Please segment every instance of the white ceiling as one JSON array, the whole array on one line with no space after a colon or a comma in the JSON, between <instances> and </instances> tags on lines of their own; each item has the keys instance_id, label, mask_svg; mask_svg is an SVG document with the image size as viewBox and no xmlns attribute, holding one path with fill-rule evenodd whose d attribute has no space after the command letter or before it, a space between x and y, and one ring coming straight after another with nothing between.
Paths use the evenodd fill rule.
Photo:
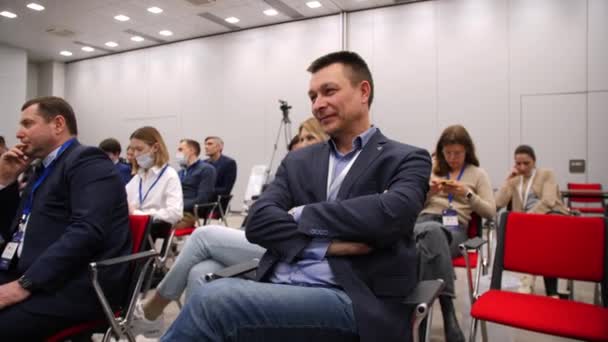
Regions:
<instances>
[{"instance_id":1,"label":"white ceiling","mask_svg":"<svg viewBox=\"0 0 608 342\"><path fill-rule=\"evenodd\" d=\"M36 62L52 60L65 62L170 42L294 20L279 11L278 15L270 17L263 14L264 10L271 8L270 3L281 3L300 13L304 17L313 17L395 4L410 1L396 0L318 0L323 6L316 9L309 8L306 4L307 0L0 0L0 12L9 11L19 15L14 20L0 16L0 43L28 50L29 59ZM241 20L236 24L239 28L232 29L200 16L203 12L222 19L233 16ZM131 34L124 31L136 31L157 40L147 40L137 43L130 40ZM73 35L66 37L58 36L47 32L49 29L73 31ZM91 46L103 48L107 51L84 52L78 42ZM45 6L45 11L35 11L25 7L31 1ZM148 13L147 8L156 6L165 10L160 14ZM120 22L113 18L120 13L130 17L130 21ZM159 30L169 30L173 32L173 36L165 37L158 34ZM118 42L119 46L115 48L110 48L104 45L108 41ZM69 57L58 55L61 50L68 50L74 54ZM196 5L192 3L211 2L206 4Z\"/></svg>"}]
</instances>

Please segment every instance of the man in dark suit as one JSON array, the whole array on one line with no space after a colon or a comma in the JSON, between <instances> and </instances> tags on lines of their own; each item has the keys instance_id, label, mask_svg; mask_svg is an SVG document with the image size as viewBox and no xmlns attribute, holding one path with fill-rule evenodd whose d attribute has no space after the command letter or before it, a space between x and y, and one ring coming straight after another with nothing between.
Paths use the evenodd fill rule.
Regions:
<instances>
[{"instance_id":1,"label":"man in dark suit","mask_svg":"<svg viewBox=\"0 0 608 342\"><path fill-rule=\"evenodd\" d=\"M314 114L331 138L329 142L313 145L288 154L280 166L273 182L254 205L246 229L247 239L268 249L258 268L259 283L238 279L221 279L196 290L163 340L248 341L407 341L412 337L408 325L410 309L399 303L417 283L415 242L413 238L413 226L426 197L431 166L430 157L426 151L388 139L370 122L369 107L373 98L373 81L366 63L356 53L341 51L318 58L308 69L312 74L309 93Z\"/></svg>"},{"instance_id":2,"label":"man in dark suit","mask_svg":"<svg viewBox=\"0 0 608 342\"><path fill-rule=\"evenodd\" d=\"M102 311L89 279L88 262L126 255L131 252L131 239L128 224L128 209L124 187L112 163L102 151L96 148L83 146L76 140L77 128L75 116L70 105L59 97L43 97L28 101L23 105L17 137L21 142L0 157L0 203L19 203L0 212L0 231L2 256L0 262L0 337L4 340L41 340L59 330L80 321L101 317ZM100 280L111 304L119 304L124 297L128 279L128 267L101 270ZM17 177L33 159L42 159L42 165L23 190L21 201L16 186Z\"/></svg>"},{"instance_id":3,"label":"man in dark suit","mask_svg":"<svg viewBox=\"0 0 608 342\"><path fill-rule=\"evenodd\" d=\"M177 160L182 169L178 172L182 186L184 209L184 217L176 224L176 228L192 227L196 225L194 213L194 208L195 204L207 203L213 201L215 197L216 169L211 165L199 159L201 149L200 145L197 141L190 139L182 139L178 147Z\"/></svg>"},{"instance_id":4,"label":"man in dark suit","mask_svg":"<svg viewBox=\"0 0 608 342\"><path fill-rule=\"evenodd\" d=\"M205 152L208 157L208 159L204 161L212 165L216 168L217 174L215 188L216 195L226 196L230 194L235 183L237 175L237 165L235 160L223 154L224 142L220 137L214 136L205 137Z\"/></svg>"},{"instance_id":5,"label":"man in dark suit","mask_svg":"<svg viewBox=\"0 0 608 342\"><path fill-rule=\"evenodd\" d=\"M121 146L118 140L114 138L106 138L99 144L99 148L107 154L110 159L114 164L125 186L130 181L132 177L132 172L131 165L121 158L120 159L121 150Z\"/></svg>"}]
</instances>

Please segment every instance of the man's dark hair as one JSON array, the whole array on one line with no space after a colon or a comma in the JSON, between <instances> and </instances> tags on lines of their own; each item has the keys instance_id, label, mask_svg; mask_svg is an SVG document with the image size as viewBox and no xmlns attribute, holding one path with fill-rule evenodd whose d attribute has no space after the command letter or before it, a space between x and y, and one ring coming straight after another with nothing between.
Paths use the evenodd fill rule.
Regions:
<instances>
[{"instance_id":1,"label":"man's dark hair","mask_svg":"<svg viewBox=\"0 0 608 342\"><path fill-rule=\"evenodd\" d=\"M6 146L6 142L4 137L2 136L0 136L0 147L4 147Z\"/></svg>"},{"instance_id":2,"label":"man's dark hair","mask_svg":"<svg viewBox=\"0 0 608 342\"><path fill-rule=\"evenodd\" d=\"M519 145L515 150L514 155L521 154L526 154L530 156L532 160L536 162L536 158L535 153L532 147L528 145Z\"/></svg>"},{"instance_id":3,"label":"man's dark hair","mask_svg":"<svg viewBox=\"0 0 608 342\"><path fill-rule=\"evenodd\" d=\"M99 145L99 147L102 151L120 155L121 151L121 146L118 140L114 138L107 138L102 141Z\"/></svg>"},{"instance_id":4,"label":"man's dark hair","mask_svg":"<svg viewBox=\"0 0 608 342\"><path fill-rule=\"evenodd\" d=\"M368 101L368 106L371 107L374 94L374 85L371 73L367 64L357 53L349 51L338 51L320 57L311 63L311 64L307 69L307 71L313 74L324 68L336 63L344 65L347 70L347 76L351 82L354 87L362 81L367 81L370 85L370 93Z\"/></svg>"},{"instance_id":5,"label":"man's dark hair","mask_svg":"<svg viewBox=\"0 0 608 342\"><path fill-rule=\"evenodd\" d=\"M201 149L200 145L196 140L190 139L182 139L179 143L183 142L187 145L194 150L196 156L199 156L201 151Z\"/></svg>"},{"instance_id":6,"label":"man's dark hair","mask_svg":"<svg viewBox=\"0 0 608 342\"><path fill-rule=\"evenodd\" d=\"M53 96L48 96L44 97L40 97L29 100L23 104L21 110L23 111L29 107L37 104L39 113L47 122L59 115L64 117L68 130L71 135L77 135L77 124L74 112L70 104L62 98Z\"/></svg>"}]
</instances>

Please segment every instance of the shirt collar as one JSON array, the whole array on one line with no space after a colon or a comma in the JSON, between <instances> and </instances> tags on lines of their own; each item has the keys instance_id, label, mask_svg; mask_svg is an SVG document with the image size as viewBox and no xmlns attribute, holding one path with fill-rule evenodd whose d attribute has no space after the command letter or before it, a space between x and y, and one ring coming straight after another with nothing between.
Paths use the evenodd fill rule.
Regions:
<instances>
[{"instance_id":1,"label":"shirt collar","mask_svg":"<svg viewBox=\"0 0 608 342\"><path fill-rule=\"evenodd\" d=\"M378 130L376 126L371 126L371 127L353 139L353 149L347 153L343 154L338 151L334 141L331 138L329 141L329 145L332 151L336 155L341 156L345 156L353 152L364 148L374 134Z\"/></svg>"},{"instance_id":2,"label":"shirt collar","mask_svg":"<svg viewBox=\"0 0 608 342\"><path fill-rule=\"evenodd\" d=\"M167 164L165 163L164 165L160 166L160 167L156 165L152 166L149 170L154 174L156 175L160 173L162 170ZM145 174L146 171L144 169L140 168L139 167L138 174L142 175Z\"/></svg>"},{"instance_id":3,"label":"shirt collar","mask_svg":"<svg viewBox=\"0 0 608 342\"><path fill-rule=\"evenodd\" d=\"M50 153L43 159L42 163L45 168L49 166L52 161L56 158L59 151L63 145L61 145L55 149Z\"/></svg>"}]
</instances>

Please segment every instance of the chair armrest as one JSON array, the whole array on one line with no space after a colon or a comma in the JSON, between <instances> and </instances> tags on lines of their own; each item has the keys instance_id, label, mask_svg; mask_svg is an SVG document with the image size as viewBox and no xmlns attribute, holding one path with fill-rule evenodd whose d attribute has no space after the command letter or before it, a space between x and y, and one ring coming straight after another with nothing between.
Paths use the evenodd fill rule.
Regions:
<instances>
[{"instance_id":1,"label":"chair armrest","mask_svg":"<svg viewBox=\"0 0 608 342\"><path fill-rule=\"evenodd\" d=\"M469 250L475 249L479 249L482 246L487 243L487 241L479 237L475 237L475 238L470 239L461 244L465 248Z\"/></svg>"},{"instance_id":2,"label":"chair armrest","mask_svg":"<svg viewBox=\"0 0 608 342\"><path fill-rule=\"evenodd\" d=\"M412 305L427 304L428 306L432 305L432 304L439 295L444 286L444 283L442 279L438 279L436 280L430 280L420 281L411 293L403 300L402 304Z\"/></svg>"},{"instance_id":3,"label":"chair armrest","mask_svg":"<svg viewBox=\"0 0 608 342\"><path fill-rule=\"evenodd\" d=\"M256 258L249 261L237 264L220 270L214 273L209 273L204 276L207 281L212 281L217 279L238 277L257 269L260 260Z\"/></svg>"},{"instance_id":4,"label":"chair armrest","mask_svg":"<svg viewBox=\"0 0 608 342\"><path fill-rule=\"evenodd\" d=\"M158 256L158 252L152 249L152 250L142 252L125 256L117 257L95 262L90 263L90 268L102 267L106 267L124 263Z\"/></svg>"}]
</instances>

